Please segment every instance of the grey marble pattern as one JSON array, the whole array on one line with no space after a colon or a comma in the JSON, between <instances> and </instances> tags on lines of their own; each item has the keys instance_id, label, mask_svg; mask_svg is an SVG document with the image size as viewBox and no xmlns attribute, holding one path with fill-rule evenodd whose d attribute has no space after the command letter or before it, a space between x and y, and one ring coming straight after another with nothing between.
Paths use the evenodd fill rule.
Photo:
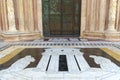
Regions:
<instances>
[{"instance_id":1,"label":"grey marble pattern","mask_svg":"<svg viewBox=\"0 0 120 80\"><path fill-rule=\"evenodd\" d=\"M75 47L78 48L97 48L101 47L104 48L108 48L113 49L118 51L119 53L120 49L118 47L117 50L115 46L120 47L119 42L114 42L96 41L90 41L74 42L74 40L70 42L71 41L65 42L60 42L54 41L49 43L47 40L47 42L45 41L42 42L38 40L37 40L33 42L22 42L4 43L0 43L0 48L1 48L7 45L14 45L18 47L26 47L26 45L31 47L31 46L35 48L37 45L37 48L47 48L44 53L41 54L43 55L37 66L33 68L27 68L25 69L26 66L30 64L30 62L31 62L35 61L33 57L29 57L28 61L25 59L24 58L17 62L17 61L10 67L8 69L1 71L0 72L0 80L120 80L120 67L115 64L108 59L100 56L95 56L91 55L90 57L94 59L95 63L100 64L100 67L102 68L94 68L90 67L84 57L83 58L84 53L80 52L80 49L75 49ZM67 59L69 63L68 66L72 66L70 67L69 68L69 72L58 72L58 55L67 55ZM48 71L46 72L47 63L49 59L50 55L54 56L51 61ZM75 60L73 60L73 56L74 54L80 66L81 70L82 71L79 71L75 62ZM54 47L58 47L59 45L59 49ZM1 53L0 56L2 56ZM23 64L18 64L21 63ZM18 66L20 67L15 67ZM61 51L62 50L64 51ZM55 67L52 67L53 66Z\"/></svg>"},{"instance_id":2,"label":"grey marble pattern","mask_svg":"<svg viewBox=\"0 0 120 80\"><path fill-rule=\"evenodd\" d=\"M8 69L2 70L0 72L1 76L4 72L5 75L6 73L9 74L12 72L18 72L25 69L30 63L35 61L35 59L31 56L29 55L25 57L20 59L11 65Z\"/></svg>"},{"instance_id":3,"label":"grey marble pattern","mask_svg":"<svg viewBox=\"0 0 120 80\"><path fill-rule=\"evenodd\" d=\"M31 68L27 68L25 69L26 66L30 64L30 62L36 61L35 60L33 57L29 56L27 56L15 62L12 66L5 70L3 71L7 71L7 73L3 73L1 70L2 73L0 75L0 80L120 80L120 67L119 67L109 60L109 59L99 56L90 55L89 57L93 58L96 63L99 64L101 68L93 68L89 66L89 65L83 56L85 54L81 52L80 53L80 49L70 48L48 48L50 49L45 49L45 52L42 53L43 56L42 57L37 66L38 67ZM66 55L67 57L68 67L68 71L66 72L63 71L61 72L58 71L58 61L59 55ZM47 71L45 70L47 66L50 55L52 56L49 66ZM78 60L78 65L80 66L81 70L79 70L74 57L75 55L77 62Z\"/></svg>"},{"instance_id":4,"label":"grey marble pattern","mask_svg":"<svg viewBox=\"0 0 120 80\"><path fill-rule=\"evenodd\" d=\"M95 56L91 55L90 57L94 59L94 61L98 64L100 64L101 69L105 71L116 72L120 72L120 67L118 66L110 60L106 58L99 56Z\"/></svg>"}]
</instances>

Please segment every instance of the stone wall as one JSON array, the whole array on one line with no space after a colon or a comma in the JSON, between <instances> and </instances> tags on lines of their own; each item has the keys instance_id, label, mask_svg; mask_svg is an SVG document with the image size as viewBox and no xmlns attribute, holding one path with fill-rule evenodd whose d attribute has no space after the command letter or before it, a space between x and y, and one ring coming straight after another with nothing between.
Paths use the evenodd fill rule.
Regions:
<instances>
[{"instance_id":1,"label":"stone wall","mask_svg":"<svg viewBox=\"0 0 120 80\"><path fill-rule=\"evenodd\" d=\"M80 19L83 21L81 25L81 27L84 27L83 32L82 30L83 36L83 37L87 37L94 38L94 37L99 38L103 38L104 32L107 27L108 21L108 2L109 4L108 0L83 0L84 7L82 7L82 12L83 12L82 16L83 16L82 18L84 19Z\"/></svg>"},{"instance_id":2,"label":"stone wall","mask_svg":"<svg viewBox=\"0 0 120 80\"><path fill-rule=\"evenodd\" d=\"M43 36L42 17L42 1L40 0L0 0L0 38L4 39L6 41L13 41L26 40L37 39L45 36ZM119 35L120 27L120 1L118 0L82 0L81 11L81 23L80 27L81 31L81 36L79 37L86 38L98 39L115 40L119 40L120 33ZM113 31L110 30L113 29ZM113 26L110 26L111 25Z\"/></svg>"},{"instance_id":3,"label":"stone wall","mask_svg":"<svg viewBox=\"0 0 120 80\"><path fill-rule=\"evenodd\" d=\"M81 30L82 35L81 36L85 38L99 39L110 40L119 40L120 37L118 36L120 36L119 31L120 31L119 18L119 11L120 7L119 9L120 1L118 0L83 0L82 3L83 7L82 5L82 13L81 24L82 32ZM85 28L82 28L83 27Z\"/></svg>"}]
</instances>

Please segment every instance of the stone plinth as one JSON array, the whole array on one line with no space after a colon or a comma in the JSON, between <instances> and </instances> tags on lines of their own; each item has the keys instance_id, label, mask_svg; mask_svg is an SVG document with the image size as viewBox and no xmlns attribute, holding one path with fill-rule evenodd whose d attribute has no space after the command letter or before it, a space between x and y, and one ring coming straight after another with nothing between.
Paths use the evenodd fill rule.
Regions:
<instances>
[{"instance_id":1,"label":"stone plinth","mask_svg":"<svg viewBox=\"0 0 120 80\"><path fill-rule=\"evenodd\" d=\"M6 41L19 41L22 40L20 41L25 40L29 40L40 39L41 37L40 38L40 33L38 32L34 33L23 33L11 34L5 33L7 34L2 34L2 36L5 42Z\"/></svg>"},{"instance_id":2,"label":"stone plinth","mask_svg":"<svg viewBox=\"0 0 120 80\"><path fill-rule=\"evenodd\" d=\"M116 32L106 32L105 35L105 40L114 41L120 41L120 33Z\"/></svg>"},{"instance_id":3,"label":"stone plinth","mask_svg":"<svg viewBox=\"0 0 120 80\"><path fill-rule=\"evenodd\" d=\"M83 38L94 39L92 40L96 39L94 40L99 39L104 39L104 33L102 32L83 32L83 36L84 34Z\"/></svg>"}]
</instances>

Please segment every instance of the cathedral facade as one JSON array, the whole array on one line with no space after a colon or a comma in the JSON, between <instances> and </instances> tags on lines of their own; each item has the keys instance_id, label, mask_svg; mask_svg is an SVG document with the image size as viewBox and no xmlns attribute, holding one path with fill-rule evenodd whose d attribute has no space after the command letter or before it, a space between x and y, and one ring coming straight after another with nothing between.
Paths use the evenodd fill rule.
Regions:
<instances>
[{"instance_id":1,"label":"cathedral facade","mask_svg":"<svg viewBox=\"0 0 120 80\"><path fill-rule=\"evenodd\" d=\"M119 41L120 39L120 1L118 0L64 0L15 0L0 0L0 39L2 39L5 41L11 41L30 40L49 37L76 37L94 39L110 40Z\"/></svg>"}]
</instances>

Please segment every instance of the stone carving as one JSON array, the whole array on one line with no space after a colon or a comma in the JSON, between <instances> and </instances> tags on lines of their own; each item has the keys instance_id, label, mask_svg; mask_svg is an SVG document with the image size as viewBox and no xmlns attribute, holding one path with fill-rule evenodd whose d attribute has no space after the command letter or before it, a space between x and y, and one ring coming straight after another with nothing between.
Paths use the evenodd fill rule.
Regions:
<instances>
[{"instance_id":1,"label":"stone carving","mask_svg":"<svg viewBox=\"0 0 120 80\"><path fill-rule=\"evenodd\" d=\"M115 64L116 63L110 62L112 61L108 59L100 56L94 56L92 55L89 57L93 58L96 64L100 64L100 68L101 66L102 70L109 71L117 72L120 71L120 67Z\"/></svg>"},{"instance_id":2,"label":"stone carving","mask_svg":"<svg viewBox=\"0 0 120 80\"><path fill-rule=\"evenodd\" d=\"M20 59L11 65L8 69L0 71L0 73L7 73L20 71L27 67L30 63L35 61L35 59L31 56L27 56L25 57Z\"/></svg>"}]
</instances>

